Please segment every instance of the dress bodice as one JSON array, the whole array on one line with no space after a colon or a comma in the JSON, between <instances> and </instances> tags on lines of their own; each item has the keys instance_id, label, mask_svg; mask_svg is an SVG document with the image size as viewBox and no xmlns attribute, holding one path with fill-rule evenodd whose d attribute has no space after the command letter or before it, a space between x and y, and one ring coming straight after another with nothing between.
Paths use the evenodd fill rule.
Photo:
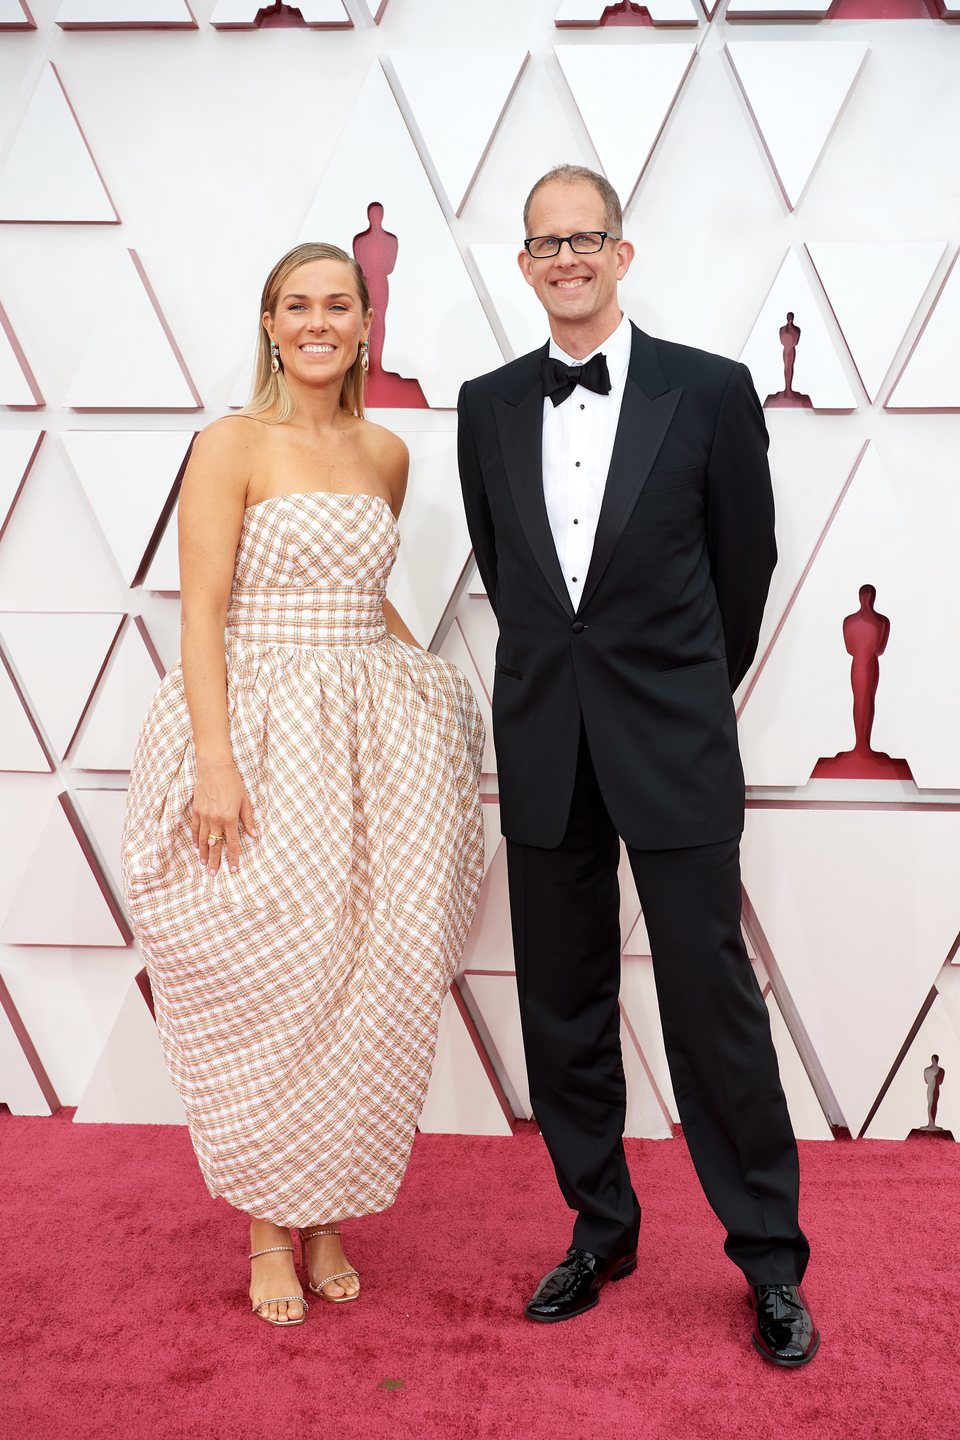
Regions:
<instances>
[{"instance_id":1,"label":"dress bodice","mask_svg":"<svg viewBox=\"0 0 960 1440\"><path fill-rule=\"evenodd\" d=\"M227 630L230 639L277 644L364 644L384 638L383 598L399 545L397 522L387 502L377 495L311 491L277 496L249 507L245 514L236 559Z\"/></svg>"}]
</instances>

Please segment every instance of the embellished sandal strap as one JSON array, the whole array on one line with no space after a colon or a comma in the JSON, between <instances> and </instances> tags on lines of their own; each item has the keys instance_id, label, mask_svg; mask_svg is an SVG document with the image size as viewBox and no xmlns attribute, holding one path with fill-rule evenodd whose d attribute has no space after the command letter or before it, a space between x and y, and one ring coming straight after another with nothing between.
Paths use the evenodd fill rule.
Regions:
<instances>
[{"instance_id":1,"label":"embellished sandal strap","mask_svg":"<svg viewBox=\"0 0 960 1440\"><path fill-rule=\"evenodd\" d=\"M338 1236L342 1234L339 1228L319 1228L311 1230L301 1230L301 1241L305 1244L315 1238L322 1236Z\"/></svg>"},{"instance_id":2,"label":"embellished sandal strap","mask_svg":"<svg viewBox=\"0 0 960 1440\"><path fill-rule=\"evenodd\" d=\"M293 1253L293 1245L280 1246L270 1247L257 1252L252 1252L248 1255L248 1259L258 1258L260 1256L271 1253L288 1252Z\"/></svg>"},{"instance_id":3,"label":"embellished sandal strap","mask_svg":"<svg viewBox=\"0 0 960 1440\"><path fill-rule=\"evenodd\" d=\"M272 1304L285 1302L290 1303L300 1303L306 1312L309 1307L308 1303L303 1296L289 1296L271 1297L252 1304L252 1312L257 1313L265 1306Z\"/></svg>"},{"instance_id":4,"label":"embellished sandal strap","mask_svg":"<svg viewBox=\"0 0 960 1440\"><path fill-rule=\"evenodd\" d=\"M353 1268L331 1275L311 1286L316 1291L322 1291L326 1285L354 1275L358 1280L361 1278L358 1271Z\"/></svg>"}]
</instances>

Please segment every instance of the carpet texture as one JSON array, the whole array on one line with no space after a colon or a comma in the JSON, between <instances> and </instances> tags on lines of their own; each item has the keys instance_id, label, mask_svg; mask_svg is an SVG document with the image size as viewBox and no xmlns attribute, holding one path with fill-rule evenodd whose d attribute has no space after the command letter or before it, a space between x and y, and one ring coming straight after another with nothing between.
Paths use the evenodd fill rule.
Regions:
<instances>
[{"instance_id":1,"label":"carpet texture","mask_svg":"<svg viewBox=\"0 0 960 1440\"><path fill-rule=\"evenodd\" d=\"M519 1315L523 1300L565 1249L571 1225L541 1140L529 1126L511 1140L420 1135L395 1208L346 1226L348 1254L364 1275L360 1302L340 1307L314 1300L306 1325L281 1333L248 1314L245 1221L203 1189L185 1130L173 1127L77 1126L67 1112L47 1121L0 1116L5 1341L0 1356L0 1434L34 1440L104 1437L300 1440L304 1437L532 1440L638 1437L642 1440L743 1440L794 1435L805 1440L952 1440L960 1434L956 1347L959 1283L960 1147L948 1141L803 1143L802 1217L814 1251L805 1291L825 1336L819 1356L804 1371L785 1372L766 1365L749 1347L750 1313L739 1274L722 1255L720 1228L705 1204L683 1142L627 1142L630 1164L644 1213L638 1272L605 1292L598 1308L583 1318L555 1326L534 1326Z\"/></svg>"}]
</instances>

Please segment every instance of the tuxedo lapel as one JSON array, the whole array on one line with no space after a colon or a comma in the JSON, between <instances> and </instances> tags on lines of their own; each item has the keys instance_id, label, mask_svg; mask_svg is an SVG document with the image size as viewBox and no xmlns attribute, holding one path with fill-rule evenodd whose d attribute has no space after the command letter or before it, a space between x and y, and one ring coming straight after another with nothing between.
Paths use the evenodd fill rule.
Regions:
<instances>
[{"instance_id":1,"label":"tuxedo lapel","mask_svg":"<svg viewBox=\"0 0 960 1440\"><path fill-rule=\"evenodd\" d=\"M507 477L514 503L525 538L547 582L566 612L572 616L574 611L564 580L548 518L544 496L542 466L543 390L539 378L540 358L545 349L536 353L537 371L530 389L516 405L499 398L493 401L493 411Z\"/></svg>"},{"instance_id":2,"label":"tuxedo lapel","mask_svg":"<svg viewBox=\"0 0 960 1440\"><path fill-rule=\"evenodd\" d=\"M682 387L669 390L658 361L653 341L633 325L631 356L612 455L598 521L593 550L580 603L581 610L593 593L609 562L654 464L682 394Z\"/></svg>"}]
</instances>

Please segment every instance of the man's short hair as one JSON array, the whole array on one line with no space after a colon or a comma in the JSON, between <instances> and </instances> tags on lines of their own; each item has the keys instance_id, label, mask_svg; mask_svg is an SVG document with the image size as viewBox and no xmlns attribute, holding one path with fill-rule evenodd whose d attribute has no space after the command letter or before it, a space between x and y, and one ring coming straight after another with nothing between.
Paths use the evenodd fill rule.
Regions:
<instances>
[{"instance_id":1,"label":"man's short hair","mask_svg":"<svg viewBox=\"0 0 960 1440\"><path fill-rule=\"evenodd\" d=\"M529 236L529 218L533 199L540 188L550 182L569 184L587 183L595 188L604 203L604 226L612 235L622 236L623 222L621 203L616 191L605 177L584 166L569 164L562 164L553 168L536 181L529 193L524 206L523 217L525 234Z\"/></svg>"}]
</instances>

